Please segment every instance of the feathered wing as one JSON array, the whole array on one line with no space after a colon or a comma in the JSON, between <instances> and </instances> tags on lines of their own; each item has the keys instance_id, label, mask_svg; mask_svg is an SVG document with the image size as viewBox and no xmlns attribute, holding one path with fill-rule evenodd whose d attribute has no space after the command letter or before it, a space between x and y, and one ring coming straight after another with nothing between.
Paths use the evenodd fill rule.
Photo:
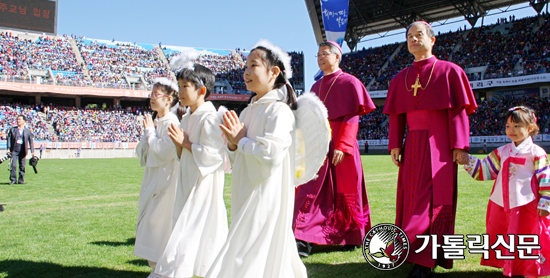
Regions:
<instances>
[{"instance_id":1,"label":"feathered wing","mask_svg":"<svg viewBox=\"0 0 550 278\"><path fill-rule=\"evenodd\" d=\"M223 157L224 163L223 161L224 168L224 172L227 174L232 173L232 169L228 158L226 153L224 151L223 153ZM220 105L217 112L218 120L219 118L221 124L224 124L224 121L223 116L229 111L225 106L221 105L221 107ZM224 145L228 144L227 143L227 139L226 139L224 134L222 134L222 135L224 139Z\"/></svg>"},{"instance_id":2,"label":"feathered wing","mask_svg":"<svg viewBox=\"0 0 550 278\"><path fill-rule=\"evenodd\" d=\"M226 106L220 105L217 112L218 117L222 125L224 122L223 116L227 113L226 112L230 111L225 107Z\"/></svg>"},{"instance_id":3,"label":"feathered wing","mask_svg":"<svg viewBox=\"0 0 550 278\"><path fill-rule=\"evenodd\" d=\"M170 68L175 71L179 71L181 69L185 68L194 69L194 62L199 58L200 54L198 51L194 50L190 50L190 51L185 52L178 55L174 57L170 63Z\"/></svg>"},{"instance_id":4,"label":"feathered wing","mask_svg":"<svg viewBox=\"0 0 550 278\"><path fill-rule=\"evenodd\" d=\"M328 122L328 111L323 103L314 93L306 92L297 99L298 108L295 112L296 118L296 145L295 164L296 168L295 183L296 186L306 183L313 179L317 178L317 173L324 162L328 151L331 138L331 133L330 126Z\"/></svg>"}]
</instances>

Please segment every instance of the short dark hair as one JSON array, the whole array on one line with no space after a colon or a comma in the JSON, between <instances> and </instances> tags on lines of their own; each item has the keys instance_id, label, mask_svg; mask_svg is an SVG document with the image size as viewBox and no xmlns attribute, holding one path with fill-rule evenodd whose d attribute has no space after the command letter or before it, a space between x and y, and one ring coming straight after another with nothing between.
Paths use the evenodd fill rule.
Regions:
<instances>
[{"instance_id":1,"label":"short dark hair","mask_svg":"<svg viewBox=\"0 0 550 278\"><path fill-rule=\"evenodd\" d=\"M199 64L194 64L194 69L185 68L178 72L177 76L177 80L185 80L190 82L194 84L196 88L201 88L202 86L206 87L205 100L213 92L214 88L215 80L215 76L211 70Z\"/></svg>"},{"instance_id":2,"label":"short dark hair","mask_svg":"<svg viewBox=\"0 0 550 278\"><path fill-rule=\"evenodd\" d=\"M26 117L23 115L21 114L17 116L17 118L21 117L26 123Z\"/></svg>"}]
</instances>

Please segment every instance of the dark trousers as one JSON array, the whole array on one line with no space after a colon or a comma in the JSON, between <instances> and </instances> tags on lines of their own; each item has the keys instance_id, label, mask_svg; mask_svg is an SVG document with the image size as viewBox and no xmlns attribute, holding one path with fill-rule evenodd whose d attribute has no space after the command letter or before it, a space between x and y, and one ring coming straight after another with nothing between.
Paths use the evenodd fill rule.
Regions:
<instances>
[{"instance_id":1,"label":"dark trousers","mask_svg":"<svg viewBox=\"0 0 550 278\"><path fill-rule=\"evenodd\" d=\"M23 183L24 181L25 168L26 156L25 154L17 152L12 152L11 164L10 181L15 182ZM17 162L19 163L19 177L18 181L16 180Z\"/></svg>"}]
</instances>

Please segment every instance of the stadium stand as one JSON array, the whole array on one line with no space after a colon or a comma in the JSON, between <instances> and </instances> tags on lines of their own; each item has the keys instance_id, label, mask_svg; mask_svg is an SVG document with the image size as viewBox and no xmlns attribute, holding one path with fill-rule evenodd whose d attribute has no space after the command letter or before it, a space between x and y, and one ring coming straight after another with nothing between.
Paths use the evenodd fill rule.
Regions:
<instances>
[{"instance_id":1,"label":"stadium stand","mask_svg":"<svg viewBox=\"0 0 550 278\"><path fill-rule=\"evenodd\" d=\"M142 126L139 122L138 117L143 108L130 108L122 110L116 109L78 109L70 107L64 107L37 105L5 104L0 105L0 137L5 141L8 129L16 125L16 119L18 115L24 115L27 119L27 125L33 133L35 141L88 142L138 142L140 138Z\"/></svg>"},{"instance_id":2,"label":"stadium stand","mask_svg":"<svg viewBox=\"0 0 550 278\"><path fill-rule=\"evenodd\" d=\"M435 35L437 39L433 51L437 57L454 62L464 68L471 80L490 79L549 72L550 61L548 56L550 52L547 43L550 38L550 17L547 13L537 17L529 17L517 20L513 17L500 20L500 23L467 30L461 28L455 32ZM368 49L344 55L342 65L343 69L359 78L370 91L387 90L391 80L398 72L412 63L413 57L407 50L406 42L401 42Z\"/></svg>"},{"instance_id":3,"label":"stadium stand","mask_svg":"<svg viewBox=\"0 0 550 278\"><path fill-rule=\"evenodd\" d=\"M67 36L59 37L40 36L35 40L19 38L8 32L2 32L0 35L0 75L7 76L7 79L16 80L30 80L28 72L33 69L49 71L49 81L44 79L44 83L53 82L54 77L63 83L70 81L77 82L83 80L82 68L76 59L76 55L73 51Z\"/></svg>"},{"instance_id":4,"label":"stadium stand","mask_svg":"<svg viewBox=\"0 0 550 278\"><path fill-rule=\"evenodd\" d=\"M357 139L362 140L385 139L388 135L388 126L389 126L387 121L389 117L382 113L384 106L375 108L375 110L368 114L364 115L360 117L359 128Z\"/></svg>"},{"instance_id":5,"label":"stadium stand","mask_svg":"<svg viewBox=\"0 0 550 278\"><path fill-rule=\"evenodd\" d=\"M123 110L76 109L68 108L53 108L48 111L47 117L56 132L58 141L67 142L138 142L140 138L142 126L137 119L137 115L131 112Z\"/></svg>"},{"instance_id":6,"label":"stadium stand","mask_svg":"<svg viewBox=\"0 0 550 278\"><path fill-rule=\"evenodd\" d=\"M190 48L184 47L140 44L110 40L98 40L75 36L63 36L53 37L37 35L14 35L9 32L0 32L0 80L28 82L36 76L42 74L42 82L73 86L86 86L141 89L146 90L154 77L169 76L168 62L177 54ZM544 14L536 17L502 19L496 24L467 30L461 28L455 32L438 34L434 54L440 58L452 61L464 68L471 80L491 79L550 72L550 50L547 43L550 39L550 15ZM29 123L36 137L41 140L74 142L79 141L89 141L106 142L111 140L123 142L137 142L141 127L136 121L140 108L127 110L109 110L79 109L71 107L43 107L8 104L0 107L0 135L4 136L7 128L15 123L14 117L21 113L29 116ZM370 91L387 90L390 81L399 71L412 63L413 57L408 53L406 43L401 42L344 54L341 68L359 78ZM506 108L521 104L534 108L539 116L539 124L542 128L541 133L548 133L549 99L523 98L488 102L479 100L479 109L471 118L471 136L504 135L501 120ZM243 68L248 52L240 49L228 50L196 49L202 53L198 61L210 68L216 75L218 81L230 83L232 93L248 94L242 80ZM388 117L382 113L383 107L379 107L373 112L361 117L358 139L383 139L388 137ZM304 80L303 52L291 52L294 78Z\"/></svg>"},{"instance_id":7,"label":"stadium stand","mask_svg":"<svg viewBox=\"0 0 550 278\"><path fill-rule=\"evenodd\" d=\"M537 118L537 123L541 129L538 133L543 134L548 133L548 129L546 127L548 123L548 116L550 112L550 99L546 98L542 99L538 98L522 97L524 98L506 98L501 101L493 101L489 102L485 101L478 101L478 110L470 116L470 132L472 136L505 135L504 123L503 120L509 108L521 105L528 106L536 111Z\"/></svg>"},{"instance_id":8,"label":"stadium stand","mask_svg":"<svg viewBox=\"0 0 550 278\"><path fill-rule=\"evenodd\" d=\"M11 127L16 126L16 119L18 115L24 115L27 120L27 125L33 133L35 140L51 141L55 141L56 137L55 134L49 133L46 122L38 115L38 111L37 107L27 105L13 104L2 104L0 107L0 136L2 140L6 140L8 131Z\"/></svg>"},{"instance_id":9,"label":"stadium stand","mask_svg":"<svg viewBox=\"0 0 550 278\"><path fill-rule=\"evenodd\" d=\"M383 64L390 56L397 46L397 43L375 48L371 48L347 55L343 55L341 67L344 71L349 73L355 76L362 81L365 86L368 86L371 81L377 76Z\"/></svg>"},{"instance_id":10,"label":"stadium stand","mask_svg":"<svg viewBox=\"0 0 550 278\"><path fill-rule=\"evenodd\" d=\"M94 86L101 87L147 89L152 80L157 77L169 77L169 72L167 67L162 61L157 51L153 46L147 47L133 43L122 43L87 39L83 39L78 41L78 47L87 66L91 80ZM132 86L133 82L138 85Z\"/></svg>"}]
</instances>

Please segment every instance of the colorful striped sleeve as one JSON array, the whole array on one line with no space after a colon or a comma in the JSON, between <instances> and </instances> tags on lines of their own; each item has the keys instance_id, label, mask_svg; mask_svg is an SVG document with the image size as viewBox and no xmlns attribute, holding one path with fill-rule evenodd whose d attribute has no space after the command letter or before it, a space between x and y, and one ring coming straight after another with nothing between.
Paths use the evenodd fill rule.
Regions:
<instances>
[{"instance_id":1,"label":"colorful striped sleeve","mask_svg":"<svg viewBox=\"0 0 550 278\"><path fill-rule=\"evenodd\" d=\"M464 165L464 169L476 180L484 181L496 179L501 168L500 162L499 149L497 149L492 152L486 158L482 160L469 154L469 164Z\"/></svg>"},{"instance_id":2,"label":"colorful striped sleeve","mask_svg":"<svg viewBox=\"0 0 550 278\"><path fill-rule=\"evenodd\" d=\"M539 203L538 207L550 211L550 207L544 204L548 203L550 199L550 162L545 152L544 153L535 157L534 165L535 167L535 175L537 179L539 186L539 194L541 198L539 199Z\"/></svg>"}]
</instances>

